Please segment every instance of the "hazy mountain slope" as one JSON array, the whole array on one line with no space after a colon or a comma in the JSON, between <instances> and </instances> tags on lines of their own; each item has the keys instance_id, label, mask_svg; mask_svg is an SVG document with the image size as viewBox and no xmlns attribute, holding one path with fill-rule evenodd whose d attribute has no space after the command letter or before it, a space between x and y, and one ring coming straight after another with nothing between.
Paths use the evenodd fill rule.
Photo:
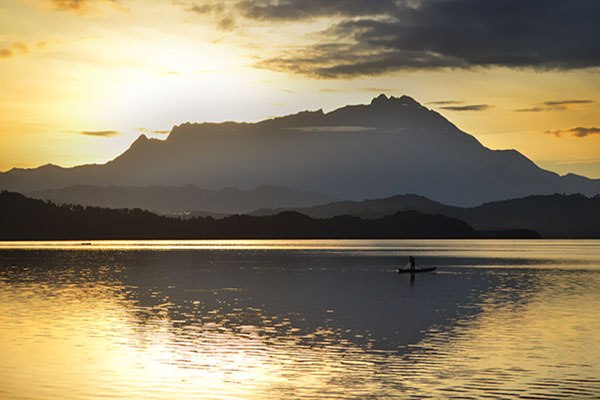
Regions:
<instances>
[{"instance_id":1,"label":"hazy mountain slope","mask_svg":"<svg viewBox=\"0 0 600 400\"><path fill-rule=\"evenodd\" d=\"M286 207L304 207L331 202L332 198L312 192L301 192L274 186L262 186L246 191L235 189L206 190L193 185L189 185L177 187L167 186L151 186L145 187L123 186L104 186L74 185L65 188L57 189L49 189L25 193L28 197L52 201L58 204L66 203L113 208L140 208L165 213L177 213L189 211L207 211L213 213L243 213L265 207L271 208Z\"/></svg>"},{"instance_id":2,"label":"hazy mountain slope","mask_svg":"<svg viewBox=\"0 0 600 400\"><path fill-rule=\"evenodd\" d=\"M493 202L470 208L449 206L415 195L401 195L383 199L367 200L362 202L344 201L306 208L297 208L293 210L315 218L329 218L335 215L351 215L372 219L379 218L401 211L414 210L424 213L435 213L462 220L481 231L496 231L510 229L531 229L537 231L543 238L576 238L600 238L600 196L590 198L577 194L570 195L554 194L529 196L522 198ZM258 210L256 215L268 215L284 211L284 209L276 210Z\"/></svg>"},{"instance_id":3,"label":"hazy mountain slope","mask_svg":"<svg viewBox=\"0 0 600 400\"><path fill-rule=\"evenodd\" d=\"M461 131L439 114L420 105L410 97L390 98L380 95L368 105L347 106L328 113L320 111L306 112L256 123L184 124L174 127L166 141L151 140L142 135L120 156L104 165L93 165L64 169L49 166L30 171L12 170L0 175L0 188L22 191L58 188L74 184L134 186L161 185L177 186L191 184L214 189L229 187L248 189L265 184L287 187L295 190L319 192L333 197L354 200L391 196L397 193L413 192L448 204L474 205L489 201L539 194L580 192L589 195L600 193L600 181L570 175L563 177L541 169L515 150L495 151L485 148L473 137Z\"/></svg>"},{"instance_id":4,"label":"hazy mountain slope","mask_svg":"<svg viewBox=\"0 0 600 400\"><path fill-rule=\"evenodd\" d=\"M400 211L415 210L425 213L435 214L445 210L449 207L448 206L421 196L410 194L398 195L383 199L365 200L361 202L353 201L342 201L309 207L304 208L274 209L261 209L251 213L254 215L272 215L284 211L296 211L314 218L328 218L337 215L351 215L369 219L374 219L393 214Z\"/></svg>"}]
</instances>

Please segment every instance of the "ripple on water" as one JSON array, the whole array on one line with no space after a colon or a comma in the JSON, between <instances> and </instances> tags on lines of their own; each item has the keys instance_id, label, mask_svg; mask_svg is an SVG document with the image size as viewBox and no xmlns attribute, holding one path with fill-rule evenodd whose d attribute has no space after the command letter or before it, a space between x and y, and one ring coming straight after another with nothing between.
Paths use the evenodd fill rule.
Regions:
<instances>
[{"instance_id":1,"label":"ripple on water","mask_svg":"<svg viewBox=\"0 0 600 400\"><path fill-rule=\"evenodd\" d=\"M308 257L302 252L292 252L261 266L268 256L260 253L245 254L242 268L236 254L193 253L157 254L144 251L100 254L88 251L39 253L15 258L0 253L0 381L1 398L138 398L221 399L244 398L276 399L353 398L463 398L552 399L600 397L599 341L600 323L600 275L596 269L531 267L535 262L520 266L498 262L495 255L519 252L502 242L485 268L454 258L452 267L435 275L419 277L414 286L381 266L387 257L380 251L347 257L343 252ZM445 244L444 254L464 253ZM375 271L369 270L369 257L377 257ZM285 262L293 267L287 272Z\"/></svg>"}]
</instances>

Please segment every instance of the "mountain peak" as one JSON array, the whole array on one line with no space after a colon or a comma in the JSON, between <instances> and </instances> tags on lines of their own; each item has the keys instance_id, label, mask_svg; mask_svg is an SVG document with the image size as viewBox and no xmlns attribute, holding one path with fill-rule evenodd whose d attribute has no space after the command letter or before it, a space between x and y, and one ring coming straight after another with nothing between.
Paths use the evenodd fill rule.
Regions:
<instances>
[{"instance_id":1,"label":"mountain peak","mask_svg":"<svg viewBox=\"0 0 600 400\"><path fill-rule=\"evenodd\" d=\"M370 104L377 107L380 106L387 106L385 107L394 106L406 106L421 107L421 104L419 103L411 97L406 95L402 95L402 96L398 98L393 96L388 97L383 93L378 96L372 99Z\"/></svg>"},{"instance_id":2,"label":"mountain peak","mask_svg":"<svg viewBox=\"0 0 600 400\"><path fill-rule=\"evenodd\" d=\"M399 99L397 99L400 103L404 105L408 105L421 106L421 104L411 97L406 95L402 95ZM396 98L391 97L394 99Z\"/></svg>"},{"instance_id":3,"label":"mountain peak","mask_svg":"<svg viewBox=\"0 0 600 400\"><path fill-rule=\"evenodd\" d=\"M372 99L371 104L372 105L376 105L383 104L387 103L389 99L388 98L385 94L384 95L383 93L378 96Z\"/></svg>"},{"instance_id":4,"label":"mountain peak","mask_svg":"<svg viewBox=\"0 0 600 400\"><path fill-rule=\"evenodd\" d=\"M127 150L114 159L108 162L109 164L113 163L118 160L122 160L130 151L134 151L136 153L145 152L149 147L153 147L148 144L158 141L155 139L149 139L146 135L142 133L138 137L129 147Z\"/></svg>"},{"instance_id":5,"label":"mountain peak","mask_svg":"<svg viewBox=\"0 0 600 400\"><path fill-rule=\"evenodd\" d=\"M137 147L141 147L145 148L150 144L157 141L157 139L152 139L148 138L145 133L144 135L143 133L138 136L138 138L131 144L130 148Z\"/></svg>"},{"instance_id":6,"label":"mountain peak","mask_svg":"<svg viewBox=\"0 0 600 400\"><path fill-rule=\"evenodd\" d=\"M134 143L140 142L144 142L149 141L149 138L145 135L147 134L142 133L135 141Z\"/></svg>"}]
</instances>

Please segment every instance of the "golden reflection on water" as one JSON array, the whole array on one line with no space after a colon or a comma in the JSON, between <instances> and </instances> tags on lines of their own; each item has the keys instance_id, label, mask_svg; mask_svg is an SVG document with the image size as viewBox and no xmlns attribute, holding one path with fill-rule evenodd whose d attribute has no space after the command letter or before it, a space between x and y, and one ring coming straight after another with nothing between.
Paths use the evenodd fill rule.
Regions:
<instances>
[{"instance_id":1,"label":"golden reflection on water","mask_svg":"<svg viewBox=\"0 0 600 400\"><path fill-rule=\"evenodd\" d=\"M197 250L300 250L368 252L372 254L376 252L393 253L397 255L436 256L451 259L460 259L465 257L500 258L514 258L546 260L553 266L577 266L583 263L587 266L598 267L600 263L599 240L550 239L514 240L469 239L425 240L418 239L410 240L334 240L311 239L299 240L274 239L272 240L104 240L82 241L0 241L0 249L20 249L39 250L43 249L66 250ZM573 263L555 262L571 259ZM516 265L520 268L527 265ZM455 265L461 265L460 260ZM510 261L506 266L511 267Z\"/></svg>"},{"instance_id":2,"label":"golden reflection on water","mask_svg":"<svg viewBox=\"0 0 600 400\"><path fill-rule=\"evenodd\" d=\"M34 249L55 249L86 250L95 249L102 250L119 248L120 249L169 250L181 249L229 250L233 249L248 250L252 249L261 250L277 250L288 249L292 250L307 249L369 249L374 246L387 247L382 241L368 240L287 240L283 239L269 240L239 240L110 240L74 241L0 241L0 248L13 249L19 248Z\"/></svg>"},{"instance_id":3,"label":"golden reflection on water","mask_svg":"<svg viewBox=\"0 0 600 400\"><path fill-rule=\"evenodd\" d=\"M133 311L136 306L116 297L110 290L78 289L73 288L54 290L50 288L30 286L17 291L2 284L0 288L0 346L3 355L0 369L1 393L3 398L71 398L75 399L103 397L130 398L280 398L288 396L299 397L347 397L344 391L351 388L356 397L381 392L377 382L369 379L378 372L375 362L387 358L374 352L370 354L342 340L335 342L326 338L334 332L321 331L303 336L278 337L274 340L264 337L265 329L250 325L240 326L235 331L221 324L198 321L189 325L182 325L168 318L165 312L141 324ZM321 346L299 346L300 340L322 338Z\"/></svg>"},{"instance_id":4,"label":"golden reflection on water","mask_svg":"<svg viewBox=\"0 0 600 400\"><path fill-rule=\"evenodd\" d=\"M247 253L229 253L211 259L215 247L203 248L204 257L193 251L183 258L171 252L152 259L147 252L132 252L127 247L105 252L74 252L62 247L56 260L53 251L34 249L0 253L0 398L15 399L176 398L180 399L385 398L481 398L485 396L500 398L600 398L600 265L596 260L600 242L583 242L577 251L565 252L573 242L559 242L562 264L548 268L549 249L529 242L512 246L506 240L463 246L442 241L426 255L452 254L449 266L435 275L420 276L412 288L405 279L379 266L381 259L368 256L360 261L345 253L323 259L315 258L321 252L290 256L287 250L318 246L330 249L333 243L234 243L218 243L209 246L265 246L282 246L285 250L257 259L257 267L270 259L283 270L244 269L246 264L231 264ZM369 314L380 315L385 325L418 329L422 313L430 313L435 318L420 335L386 347L388 332L369 325L366 331L360 329L365 314L350 314L341 306L369 293L374 299L363 299ZM324 315L313 309L299 311L279 296L296 290L307 295L297 301L309 302L311 296L341 297L325 305ZM483 268L480 259L523 251L546 257L541 263L513 265L497 259L495 267ZM385 241L370 247L364 243L336 243L333 247L376 251L391 245ZM425 308L407 312L393 306L409 301L433 303L430 312ZM251 301L263 291L274 293L272 303L260 308ZM304 273L289 274L285 266L298 258ZM434 309L461 304L448 320ZM457 262L472 263L456 255L475 254L478 264L456 267ZM358 277L361 287L373 283L373 292L360 292L350 283ZM193 281L174 279L189 272L184 262L190 262ZM254 288L247 278L267 282ZM316 284L329 279L334 286ZM303 325L305 318L317 321ZM416 244L403 242L401 248ZM588 260L573 264L568 260ZM462 290L466 296L452 295Z\"/></svg>"}]
</instances>

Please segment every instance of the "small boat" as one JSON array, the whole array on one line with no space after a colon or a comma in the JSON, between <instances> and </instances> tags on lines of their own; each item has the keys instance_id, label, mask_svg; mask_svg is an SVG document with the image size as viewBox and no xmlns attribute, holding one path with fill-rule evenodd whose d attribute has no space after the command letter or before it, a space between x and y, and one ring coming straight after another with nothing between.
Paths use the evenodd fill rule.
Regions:
<instances>
[{"instance_id":1,"label":"small boat","mask_svg":"<svg viewBox=\"0 0 600 400\"><path fill-rule=\"evenodd\" d=\"M417 268L413 271L416 273L429 272L435 271L437 267L428 267L426 268ZM411 270L409 269L401 269L401 268L397 271L400 273L411 273Z\"/></svg>"}]
</instances>

